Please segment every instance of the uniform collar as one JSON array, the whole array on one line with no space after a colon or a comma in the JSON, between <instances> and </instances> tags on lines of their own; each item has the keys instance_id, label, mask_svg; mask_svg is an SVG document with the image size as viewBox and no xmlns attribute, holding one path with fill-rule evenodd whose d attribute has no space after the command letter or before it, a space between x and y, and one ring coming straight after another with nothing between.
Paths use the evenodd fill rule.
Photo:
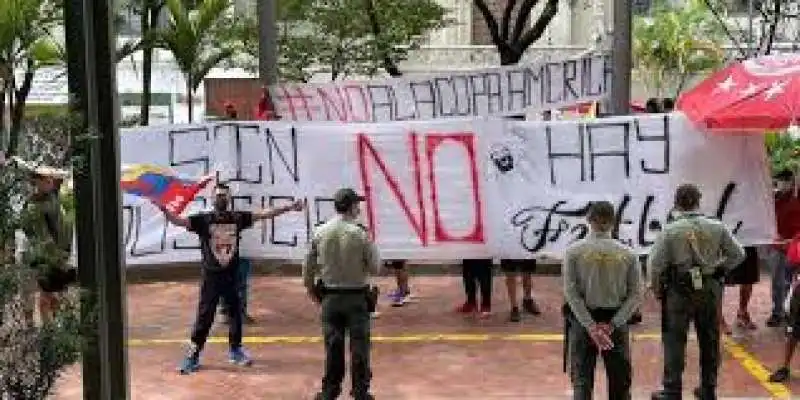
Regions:
<instances>
[{"instance_id":1,"label":"uniform collar","mask_svg":"<svg viewBox=\"0 0 800 400\"><path fill-rule=\"evenodd\" d=\"M611 232L598 232L592 231L589 236L592 238L597 239L611 239L612 237Z\"/></svg>"},{"instance_id":2,"label":"uniform collar","mask_svg":"<svg viewBox=\"0 0 800 400\"><path fill-rule=\"evenodd\" d=\"M675 211L675 215L676 219L687 218L691 218L703 216L703 214L698 211Z\"/></svg>"}]
</instances>

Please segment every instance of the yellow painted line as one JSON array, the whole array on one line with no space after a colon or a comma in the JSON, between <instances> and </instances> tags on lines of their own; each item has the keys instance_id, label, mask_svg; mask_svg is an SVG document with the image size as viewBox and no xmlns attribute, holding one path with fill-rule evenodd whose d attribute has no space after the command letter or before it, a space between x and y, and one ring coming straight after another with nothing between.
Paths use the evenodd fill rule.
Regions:
<instances>
[{"instance_id":1,"label":"yellow painted line","mask_svg":"<svg viewBox=\"0 0 800 400\"><path fill-rule=\"evenodd\" d=\"M742 345L729 338L723 338L724 347L732 357L738 361L742 367L758 381L770 394L772 398L781 399L786 399L791 398L791 392L784 384L769 382L769 372L759 360L745 349Z\"/></svg>"},{"instance_id":2,"label":"yellow painted line","mask_svg":"<svg viewBox=\"0 0 800 400\"><path fill-rule=\"evenodd\" d=\"M531 334L455 334L432 333L428 334L416 334L389 336L381 335L372 336L372 341L379 343L410 343L433 342L476 342L499 341L534 342L560 342L564 339L562 334L545 333ZM243 338L243 343L248 344L305 344L322 342L321 336L249 336ZM142 346L176 344L186 343L188 339L129 339L128 346ZM654 333L633 334L633 340L656 340L661 338L660 334ZM224 344L228 342L228 337L210 337L206 342L213 344Z\"/></svg>"}]
</instances>

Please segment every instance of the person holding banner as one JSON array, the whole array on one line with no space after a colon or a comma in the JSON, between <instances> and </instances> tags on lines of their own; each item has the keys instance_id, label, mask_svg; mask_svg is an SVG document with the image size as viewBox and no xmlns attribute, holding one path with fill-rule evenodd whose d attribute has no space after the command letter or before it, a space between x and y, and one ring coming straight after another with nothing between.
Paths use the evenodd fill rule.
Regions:
<instances>
[{"instance_id":1,"label":"person holding banner","mask_svg":"<svg viewBox=\"0 0 800 400\"><path fill-rule=\"evenodd\" d=\"M570 374L574 392L573 399L592 399L597 354L601 354L604 362L607 376L609 399L628 400L631 395L632 372L628 321L642 301L642 289L641 270L637 255L612 237L611 233L615 220L615 208L610 202L602 201L590 204L587 217L592 233L585 239L569 248L564 256L563 267L564 297L567 304L565 311L569 330L567 334Z\"/></svg>"},{"instance_id":2,"label":"person holding banner","mask_svg":"<svg viewBox=\"0 0 800 400\"><path fill-rule=\"evenodd\" d=\"M784 357L782 365L769 376L769 381L775 383L782 383L788 381L790 377L790 364L798 343L800 343L800 292L797 288L800 284L800 280L795 278L783 306L788 318L788 324L786 328L787 337L785 342Z\"/></svg>"},{"instance_id":3,"label":"person holding banner","mask_svg":"<svg viewBox=\"0 0 800 400\"><path fill-rule=\"evenodd\" d=\"M462 276L466 297L466 301L455 310L460 313L469 314L480 311L480 318L488 318L491 313L491 303L493 272L492 259L466 259L462 261ZM477 291L480 287L481 297L480 309L478 308L477 297Z\"/></svg>"},{"instance_id":4,"label":"person holding banner","mask_svg":"<svg viewBox=\"0 0 800 400\"><path fill-rule=\"evenodd\" d=\"M395 276L397 288L388 294L392 307L402 307L412 299L412 297L409 285L409 274L407 268L407 264L406 260L390 260L385 263L387 267L393 271Z\"/></svg>"},{"instance_id":5,"label":"person holding banner","mask_svg":"<svg viewBox=\"0 0 800 400\"><path fill-rule=\"evenodd\" d=\"M537 263L536 259L520 260L500 259L500 267L505 275L505 281L509 300L511 307L509 318L510 322L518 322L522 319L518 301L517 290L518 278L521 274L523 296L521 304L523 311L534 316L542 314L532 295L532 276L536 269Z\"/></svg>"},{"instance_id":6,"label":"person holding banner","mask_svg":"<svg viewBox=\"0 0 800 400\"><path fill-rule=\"evenodd\" d=\"M202 258L202 269L199 301L196 321L192 330L188 353L179 367L179 373L184 374L196 372L200 365L200 356L212 325L220 297L224 298L228 307L239 312L230 312L229 345L229 359L232 364L248 367L252 362L242 347L242 323L241 300L238 293L240 237L241 231L252 227L255 221L273 218L290 211L301 211L304 207L304 202L299 200L288 206L272 209L263 209L255 212L231 211L231 196L229 186L218 182L214 191L214 210L210 212L203 212L186 217L174 214L160 203L154 203L164 214L168 221L198 235Z\"/></svg>"},{"instance_id":7,"label":"person holding banner","mask_svg":"<svg viewBox=\"0 0 800 400\"><path fill-rule=\"evenodd\" d=\"M724 277L745 259L745 251L728 228L722 222L704 216L698 212L701 198L700 190L695 185L685 184L677 188L675 195L676 220L666 226L656 239L649 252L648 269L651 281L650 286L658 291L657 295L666 309L662 314L662 341L664 348L663 390L653 393L653 400L681 399L687 337L690 320L695 325L700 351L701 385L694 390L696 396L704 400L716 399L717 376L720 363L720 329L718 305L722 297Z\"/></svg>"},{"instance_id":8,"label":"person holding banner","mask_svg":"<svg viewBox=\"0 0 800 400\"><path fill-rule=\"evenodd\" d=\"M775 205L775 213L778 237L775 245L768 249L767 263L771 270L771 280L772 312L766 323L767 327L777 327L782 325L788 320L783 307L783 302L786 297L790 283L793 279L794 269L787 259L786 254L788 242L800 233L800 199L796 193L795 176L790 170L784 170L777 173L774 180L776 188L774 201Z\"/></svg>"}]
</instances>

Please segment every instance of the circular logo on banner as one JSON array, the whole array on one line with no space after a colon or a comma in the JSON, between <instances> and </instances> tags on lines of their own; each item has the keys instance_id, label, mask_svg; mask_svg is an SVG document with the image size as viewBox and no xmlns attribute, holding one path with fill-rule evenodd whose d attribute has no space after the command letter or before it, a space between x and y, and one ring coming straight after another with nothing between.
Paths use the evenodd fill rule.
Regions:
<instances>
[{"instance_id":1,"label":"circular logo on banner","mask_svg":"<svg viewBox=\"0 0 800 400\"><path fill-rule=\"evenodd\" d=\"M785 76L800 73L800 54L778 54L776 55L763 56L753 59L749 59L742 62L745 71L753 75L760 76Z\"/></svg>"}]
</instances>

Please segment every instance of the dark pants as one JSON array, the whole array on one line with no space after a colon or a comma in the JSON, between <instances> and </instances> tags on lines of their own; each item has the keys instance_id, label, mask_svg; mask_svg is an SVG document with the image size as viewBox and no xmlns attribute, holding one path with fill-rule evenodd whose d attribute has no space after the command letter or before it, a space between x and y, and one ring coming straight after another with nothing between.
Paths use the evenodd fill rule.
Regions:
<instances>
[{"instance_id":1,"label":"dark pants","mask_svg":"<svg viewBox=\"0 0 800 400\"><path fill-rule=\"evenodd\" d=\"M492 263L491 259L465 259L462 263L462 274L463 282L468 303L477 304L477 289L480 288L481 296L481 307L491 307L492 284L493 273L492 268Z\"/></svg>"},{"instance_id":2,"label":"dark pants","mask_svg":"<svg viewBox=\"0 0 800 400\"><path fill-rule=\"evenodd\" d=\"M241 309L244 315L248 315L248 299L249 285L252 266L251 261L246 258L240 258L237 268L237 292L240 299ZM223 298L221 302L222 311L226 316L230 316L229 312L230 308L224 298Z\"/></svg>"},{"instance_id":3,"label":"dark pants","mask_svg":"<svg viewBox=\"0 0 800 400\"><path fill-rule=\"evenodd\" d=\"M683 389L682 384L682 377L685 365L685 353L690 320L694 324L697 335L700 353L701 390L704 399L714 399L716 390L718 370L720 362L720 335L717 308L720 301L723 288L720 281L713 279L704 279L704 288L698 298L694 301L685 293L673 288L667 290L665 301L666 310L663 314L666 320L662 325L662 339L664 347L664 374L663 378L664 394L679 399Z\"/></svg>"},{"instance_id":4,"label":"dark pants","mask_svg":"<svg viewBox=\"0 0 800 400\"><path fill-rule=\"evenodd\" d=\"M598 351L587 331L573 316L570 321L569 343L570 365L570 376L573 387L573 400L591 400L593 396L595 370ZM615 330L612 334L612 339L614 346L611 350L603 352L601 354L606 372L608 389L608 399L613 400L627 400L631 398L630 390L632 381L632 371L628 330L626 326Z\"/></svg>"},{"instance_id":5,"label":"dark pants","mask_svg":"<svg viewBox=\"0 0 800 400\"><path fill-rule=\"evenodd\" d=\"M201 351L205 343L214 320L218 303L221 297L232 309L241 310L240 298L237 291L238 277L235 270L215 273L202 272L200 293L197 317L191 336L191 340L197 347L197 352ZM240 348L242 340L242 312L236 312L230 314L229 337L229 344L231 349Z\"/></svg>"},{"instance_id":6,"label":"dark pants","mask_svg":"<svg viewBox=\"0 0 800 400\"><path fill-rule=\"evenodd\" d=\"M365 399L368 393L371 379L370 360L370 316L368 310L366 292L357 293L328 293L323 297L322 304L321 320L323 329L325 353L325 370L322 382L322 392L326 399L335 399L341 392L341 388L345 373L345 334L349 334L350 346L351 364L352 394L355 399Z\"/></svg>"}]
</instances>

